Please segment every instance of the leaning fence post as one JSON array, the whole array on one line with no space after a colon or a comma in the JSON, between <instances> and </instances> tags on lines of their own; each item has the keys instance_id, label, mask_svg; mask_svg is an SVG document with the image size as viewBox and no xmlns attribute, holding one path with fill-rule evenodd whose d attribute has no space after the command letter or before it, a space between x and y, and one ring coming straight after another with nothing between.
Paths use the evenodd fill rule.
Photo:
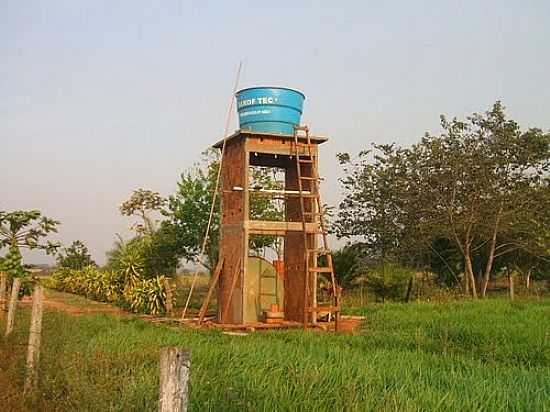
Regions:
<instances>
[{"instance_id":1,"label":"leaning fence post","mask_svg":"<svg viewBox=\"0 0 550 412\"><path fill-rule=\"evenodd\" d=\"M167 279L164 279L164 285L166 293L166 300L165 304L166 312L167 314L171 314L173 310L173 294L169 279L165 278Z\"/></svg>"},{"instance_id":2,"label":"leaning fence post","mask_svg":"<svg viewBox=\"0 0 550 412\"><path fill-rule=\"evenodd\" d=\"M27 394L33 390L37 381L37 370L40 351L43 305L43 287L37 284L34 289L30 331L29 338L27 360L26 366L27 368L27 373L24 388L24 393Z\"/></svg>"},{"instance_id":3,"label":"leaning fence post","mask_svg":"<svg viewBox=\"0 0 550 412\"><path fill-rule=\"evenodd\" d=\"M8 336L12 332L14 324L18 298L19 291L21 284L21 278L14 278L12 287L10 303L9 304L8 316L7 321L5 335Z\"/></svg>"},{"instance_id":4,"label":"leaning fence post","mask_svg":"<svg viewBox=\"0 0 550 412\"><path fill-rule=\"evenodd\" d=\"M3 318L6 306L7 284L7 276L4 272L0 272L0 317Z\"/></svg>"},{"instance_id":5,"label":"leaning fence post","mask_svg":"<svg viewBox=\"0 0 550 412\"><path fill-rule=\"evenodd\" d=\"M173 347L161 348L160 359L160 379L159 402L159 412L183 412L187 411L188 397L188 388L190 365L190 352L181 348Z\"/></svg>"}]
</instances>

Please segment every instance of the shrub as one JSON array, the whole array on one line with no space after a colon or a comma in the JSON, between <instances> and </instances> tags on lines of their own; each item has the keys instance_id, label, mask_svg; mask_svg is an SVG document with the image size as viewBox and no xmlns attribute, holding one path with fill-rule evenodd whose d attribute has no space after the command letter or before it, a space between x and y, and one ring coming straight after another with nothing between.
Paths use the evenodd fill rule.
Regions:
<instances>
[{"instance_id":1,"label":"shrub","mask_svg":"<svg viewBox=\"0 0 550 412\"><path fill-rule=\"evenodd\" d=\"M410 269L393 263L382 263L374 267L366 269L361 279L376 296L376 297L384 302L387 299L404 299L407 285L413 273Z\"/></svg>"},{"instance_id":2,"label":"shrub","mask_svg":"<svg viewBox=\"0 0 550 412\"><path fill-rule=\"evenodd\" d=\"M80 270L64 268L59 269L43 282L45 286L58 290L81 295L94 300L116 304L121 307L137 312L152 314L165 313L166 295L164 284L165 276L158 276L152 279L140 279L139 273L128 276L126 271L103 271L94 266L88 266Z\"/></svg>"},{"instance_id":3,"label":"shrub","mask_svg":"<svg viewBox=\"0 0 550 412\"><path fill-rule=\"evenodd\" d=\"M124 294L126 300L130 305L131 310L134 312L139 312L151 314L165 313L166 292L164 286L165 276L161 276L153 279L146 279L138 281L131 287L127 289Z\"/></svg>"}]
</instances>

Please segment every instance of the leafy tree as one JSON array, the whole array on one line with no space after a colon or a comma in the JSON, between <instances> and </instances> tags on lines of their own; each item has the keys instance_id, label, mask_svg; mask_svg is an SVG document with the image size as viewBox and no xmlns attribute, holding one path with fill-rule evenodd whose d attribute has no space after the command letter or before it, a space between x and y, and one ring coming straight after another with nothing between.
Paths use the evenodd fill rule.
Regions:
<instances>
[{"instance_id":1,"label":"leafy tree","mask_svg":"<svg viewBox=\"0 0 550 412\"><path fill-rule=\"evenodd\" d=\"M10 278L25 276L26 272L23 268L20 248L37 249L43 250L48 254L54 254L60 244L45 240L49 233L57 232L57 226L59 222L42 215L39 210L23 211L20 210L11 212L0 211L0 250L4 247L8 247L8 251L2 260L2 266L0 269L6 272Z\"/></svg>"},{"instance_id":2,"label":"leafy tree","mask_svg":"<svg viewBox=\"0 0 550 412\"><path fill-rule=\"evenodd\" d=\"M481 285L481 294L485 294L495 257L504 255L527 245L509 241L536 221L541 207L535 196L549 170L549 148L550 136L539 129L532 129L522 132L517 123L506 118L503 106L498 102L484 114L475 114L462 121L455 119L449 121L442 116L443 133L438 136L427 135L423 140L408 151L408 162L411 205L417 206L414 210L418 225L423 233L445 237L453 241L464 258L464 269L473 297L477 296L474 259L477 251L483 263Z\"/></svg>"},{"instance_id":3,"label":"leafy tree","mask_svg":"<svg viewBox=\"0 0 550 412\"><path fill-rule=\"evenodd\" d=\"M187 260L198 260L209 217L219 166L218 152L209 151L204 153L203 162L182 175L176 193L169 197L167 209L162 213L168 218L161 223L164 229L175 235L178 248L179 256ZM216 202L209 236L207 240L204 265L209 269L213 268L218 259L219 247L220 212L219 202ZM251 196L250 203L250 214L252 218L260 220L281 220L283 214L274 203L264 197L256 196ZM252 175L252 184L259 184L266 188L279 188L278 184L266 169L254 169ZM269 235L256 238L250 247L259 248L274 245L277 238Z\"/></svg>"},{"instance_id":4,"label":"leafy tree","mask_svg":"<svg viewBox=\"0 0 550 412\"><path fill-rule=\"evenodd\" d=\"M550 135L538 129L521 130L517 123L506 118L503 107L498 101L487 113L470 115L465 121L441 118L442 133L438 135L426 135L420 142L408 148L385 145L375 146L373 152L361 152L358 161L352 162L349 155L339 155L346 175L342 181L347 195L341 205L336 227L340 238L358 236L385 258L389 255L414 266L425 265L437 257L451 273L456 269L455 252L462 257L465 285L476 298L478 286L483 296L496 258L521 249L536 254L541 242L535 233L547 233L550 222L544 212L548 197L549 151ZM438 249L445 245L445 254Z\"/></svg>"},{"instance_id":5,"label":"leafy tree","mask_svg":"<svg viewBox=\"0 0 550 412\"><path fill-rule=\"evenodd\" d=\"M128 241L123 241L120 237L111 250L107 252L107 262L106 267L111 270L129 273L127 269L131 266L130 272L138 272L140 278L147 279L162 275L171 275L175 273L179 262L178 246L175 235L172 231L172 227L161 227L152 233L134 237Z\"/></svg>"},{"instance_id":6,"label":"leafy tree","mask_svg":"<svg viewBox=\"0 0 550 412\"><path fill-rule=\"evenodd\" d=\"M133 192L129 199L122 203L119 209L122 215L129 216L135 215L141 218L142 223L136 223L133 227L138 234L152 234L154 231L154 223L150 215L151 212L156 211L160 211L167 201L156 192L139 188Z\"/></svg>"},{"instance_id":7,"label":"leafy tree","mask_svg":"<svg viewBox=\"0 0 550 412\"><path fill-rule=\"evenodd\" d=\"M282 221L284 217L283 207L271 198L256 192L252 191L249 196L250 212L250 218L255 220L278 221ZM266 167L252 166L249 170L249 174L251 179L250 186L270 190L280 190L284 189L284 184L276 179L276 170ZM255 235L250 238L250 249L258 251L266 247L273 247L278 256L282 254L280 238L270 235Z\"/></svg>"},{"instance_id":8,"label":"leafy tree","mask_svg":"<svg viewBox=\"0 0 550 412\"><path fill-rule=\"evenodd\" d=\"M63 249L63 251L58 254L56 259L59 267L69 268L74 269L81 269L87 266L93 265L94 266L96 265L91 256L87 248L84 243L79 240L75 240L77 241L73 241L69 247Z\"/></svg>"},{"instance_id":9,"label":"leafy tree","mask_svg":"<svg viewBox=\"0 0 550 412\"><path fill-rule=\"evenodd\" d=\"M145 263L144 254L145 243L143 237L136 237L126 243L119 236L119 241L115 242L115 246L112 251L107 252L108 261L107 262L106 268L120 274L124 279L124 284L131 288L140 280L144 278L144 271Z\"/></svg>"},{"instance_id":10,"label":"leafy tree","mask_svg":"<svg viewBox=\"0 0 550 412\"><path fill-rule=\"evenodd\" d=\"M219 165L217 158L213 152L204 153L203 165L197 165L181 175L181 180L177 183L178 187L176 193L169 197L167 210L162 213L168 218L161 224L164 228L175 233L179 255L186 260L196 260L199 256L208 221ZM219 202L216 202L209 236L206 246L206 256L205 267L212 268L217 263L219 234L220 215Z\"/></svg>"},{"instance_id":11,"label":"leafy tree","mask_svg":"<svg viewBox=\"0 0 550 412\"><path fill-rule=\"evenodd\" d=\"M177 234L172 226L162 226L146 239L146 247L144 253L145 274L158 275L170 275L175 274L179 265L180 253L178 247Z\"/></svg>"}]
</instances>

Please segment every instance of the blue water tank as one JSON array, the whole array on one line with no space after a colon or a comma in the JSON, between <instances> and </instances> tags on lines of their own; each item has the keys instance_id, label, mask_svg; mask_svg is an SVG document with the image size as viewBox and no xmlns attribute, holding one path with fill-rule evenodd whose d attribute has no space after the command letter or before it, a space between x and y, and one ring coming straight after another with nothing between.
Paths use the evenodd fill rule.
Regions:
<instances>
[{"instance_id":1,"label":"blue water tank","mask_svg":"<svg viewBox=\"0 0 550 412\"><path fill-rule=\"evenodd\" d=\"M294 130L294 125L299 125L302 113L305 96L301 92L291 89L279 87L254 87L241 90L236 93L237 105L237 109L239 117L239 125L241 130L271 133L282 134L293 134Z\"/></svg>"}]
</instances>

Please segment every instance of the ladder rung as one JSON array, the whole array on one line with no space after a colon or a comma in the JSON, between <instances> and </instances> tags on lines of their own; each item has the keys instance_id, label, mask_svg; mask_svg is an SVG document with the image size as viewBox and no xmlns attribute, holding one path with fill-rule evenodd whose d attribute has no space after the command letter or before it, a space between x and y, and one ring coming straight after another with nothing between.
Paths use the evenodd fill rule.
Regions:
<instances>
[{"instance_id":1,"label":"ladder rung","mask_svg":"<svg viewBox=\"0 0 550 412\"><path fill-rule=\"evenodd\" d=\"M319 248L317 249L308 249L307 252L311 254L315 254L326 255L333 253L328 249L323 248Z\"/></svg>"},{"instance_id":2,"label":"ladder rung","mask_svg":"<svg viewBox=\"0 0 550 412\"><path fill-rule=\"evenodd\" d=\"M322 273L332 273L333 271L331 268L327 267L315 267L313 268L309 268L310 273L311 272Z\"/></svg>"},{"instance_id":3,"label":"ladder rung","mask_svg":"<svg viewBox=\"0 0 550 412\"><path fill-rule=\"evenodd\" d=\"M318 177L302 176L301 175L300 179L312 181L316 181L314 180L320 181L321 179L322 178Z\"/></svg>"},{"instance_id":4,"label":"ladder rung","mask_svg":"<svg viewBox=\"0 0 550 412\"><path fill-rule=\"evenodd\" d=\"M301 163L304 163L309 164L314 163L314 160L312 159L299 159L297 160Z\"/></svg>"},{"instance_id":5,"label":"ladder rung","mask_svg":"<svg viewBox=\"0 0 550 412\"><path fill-rule=\"evenodd\" d=\"M338 306L318 306L316 307L309 307L307 308L307 312L338 312L342 309Z\"/></svg>"},{"instance_id":6,"label":"ladder rung","mask_svg":"<svg viewBox=\"0 0 550 412\"><path fill-rule=\"evenodd\" d=\"M306 198L319 198L320 195L317 193L302 193L301 197Z\"/></svg>"},{"instance_id":7,"label":"ladder rung","mask_svg":"<svg viewBox=\"0 0 550 412\"><path fill-rule=\"evenodd\" d=\"M294 144L298 147L309 147L307 148L311 147L312 148L316 145L312 144L305 143L299 142L298 142ZM300 135L299 137L301 137Z\"/></svg>"},{"instance_id":8,"label":"ladder rung","mask_svg":"<svg viewBox=\"0 0 550 412\"><path fill-rule=\"evenodd\" d=\"M295 125L294 128L294 130L299 131L309 131L309 127L307 126L303 126Z\"/></svg>"}]
</instances>

